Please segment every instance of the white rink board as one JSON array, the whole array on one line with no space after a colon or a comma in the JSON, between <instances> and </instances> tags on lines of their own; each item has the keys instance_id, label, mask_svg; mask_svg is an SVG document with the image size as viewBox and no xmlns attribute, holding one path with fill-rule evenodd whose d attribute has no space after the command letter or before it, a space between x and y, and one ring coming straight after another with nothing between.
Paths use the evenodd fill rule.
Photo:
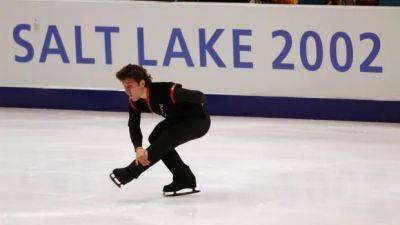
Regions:
<instances>
[{"instance_id":1,"label":"white rink board","mask_svg":"<svg viewBox=\"0 0 400 225\"><path fill-rule=\"evenodd\" d=\"M400 65L400 44L400 9L385 7L355 7L285 6L238 4L210 4L135 2L96 2L2 1L0 9L0 48L0 87L36 87L49 88L119 90L120 86L113 76L119 68L128 63L139 63L138 27L143 29L144 59L157 61L157 66L146 66L157 81L173 80L182 83L187 87L199 89L209 94L326 98L381 100L400 101L400 77L396 66ZM224 29L212 46L225 66L220 68L208 51L200 53L200 44L201 28L205 33L205 44L218 29ZM287 31L293 42L281 63L293 63L294 70L273 68L273 63L283 51L285 44L291 44L281 35L273 37L272 33L278 30ZM339 32L348 37L347 48L351 50L353 57L351 65L345 68L346 72L339 72L333 65L331 44L336 42L336 52L334 56L339 66L343 67L346 62L346 45L343 36L332 42L332 37ZM46 60L39 60L43 55L46 36L51 39L47 48L60 49L53 32L58 33L68 59L68 63L64 62L59 54L44 54ZM111 62L106 63L105 33L94 31L99 26L116 28L120 31L110 33ZM82 42L82 58L92 58L94 63L90 64L79 62L76 47L77 40ZM167 55L171 56L174 52L178 55L185 51L186 60L191 59L193 66L181 56L171 57L169 65L163 65ZM382 72L361 72L361 64L371 67L382 67ZM27 56L27 48L20 44L16 39L30 43L34 52L31 58ZM305 38L304 33L312 30L320 39L320 46L316 48L318 40L313 37ZM360 35L371 32L380 42L374 42L370 37L360 41ZM306 55L309 65L314 66L314 71L307 70L301 56ZM317 48L322 52L320 66L315 66ZM367 58L378 43L380 46L370 63ZM239 55L238 62L253 64L246 67L234 62L234 55ZM16 30L21 23L31 30ZM205 55L207 65L201 65L201 55ZM75 27L79 27L81 37L77 39ZM17 62L16 56L25 58L26 62ZM187 51L182 50L182 39L187 47ZM305 48L301 50L302 36L304 44ZM168 52L169 41L173 48Z\"/></svg>"}]
</instances>

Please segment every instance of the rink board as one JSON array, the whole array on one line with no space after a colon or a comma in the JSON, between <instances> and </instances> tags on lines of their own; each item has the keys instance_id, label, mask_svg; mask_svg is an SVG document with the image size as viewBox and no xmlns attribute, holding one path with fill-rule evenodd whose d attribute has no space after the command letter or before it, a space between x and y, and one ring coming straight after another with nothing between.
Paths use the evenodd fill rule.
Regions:
<instances>
[{"instance_id":1,"label":"rink board","mask_svg":"<svg viewBox=\"0 0 400 225\"><path fill-rule=\"evenodd\" d=\"M173 81L182 83L184 87L203 91L208 97L207 107L210 113L218 115L259 116L400 122L400 79L398 75L400 28L400 9L387 7L353 7L287 6L240 4L212 4L133 2L92 2L2 1L0 9L0 29L4 35L0 36L0 106L59 108L98 110L126 110L126 97L120 92L121 86L114 76L115 72L127 63L142 64L153 76L155 81ZM78 10L80 16L70 16Z\"/></svg>"},{"instance_id":2,"label":"rink board","mask_svg":"<svg viewBox=\"0 0 400 225\"><path fill-rule=\"evenodd\" d=\"M385 122L400 122L400 103L392 101L333 99L299 98L277 97L240 96L208 94L205 106L208 112L213 115L236 116L252 116L265 117L288 118L316 119L337 120L368 121ZM117 91L81 90L52 89L20 88L6 87L8 88L0 88L0 105L10 107L44 108L59 109L93 110L110 111L128 111L127 97L123 92Z\"/></svg>"}]
</instances>

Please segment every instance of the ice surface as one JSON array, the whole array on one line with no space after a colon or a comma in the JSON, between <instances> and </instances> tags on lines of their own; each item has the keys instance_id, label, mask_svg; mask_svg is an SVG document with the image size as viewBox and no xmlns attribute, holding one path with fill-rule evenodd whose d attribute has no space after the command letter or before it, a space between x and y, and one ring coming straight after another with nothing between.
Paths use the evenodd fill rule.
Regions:
<instances>
[{"instance_id":1,"label":"ice surface","mask_svg":"<svg viewBox=\"0 0 400 225\"><path fill-rule=\"evenodd\" d=\"M156 224L209 225L213 224L240 225L248 224L295 225L400 225L400 124L324 121L260 118L226 117L213 116L211 128L206 136L178 147L178 151L197 176L198 188L203 191L198 194L173 198L162 197L162 186L169 183L172 177L162 162L150 169L137 180L119 189L109 180L108 175L113 168L125 166L134 159L133 148L129 138L127 123L127 113L0 108L0 225L13 225L41 224L50 225L79 225L83 224L104 225L149 225ZM144 114L142 118L142 130L145 138L161 118L154 115Z\"/></svg>"}]
</instances>

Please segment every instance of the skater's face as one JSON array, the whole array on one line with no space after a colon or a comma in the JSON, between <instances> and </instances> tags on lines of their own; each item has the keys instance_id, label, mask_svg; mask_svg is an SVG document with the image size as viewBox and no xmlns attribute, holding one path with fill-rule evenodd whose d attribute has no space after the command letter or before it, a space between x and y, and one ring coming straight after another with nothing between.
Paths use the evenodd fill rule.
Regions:
<instances>
[{"instance_id":1,"label":"skater's face","mask_svg":"<svg viewBox=\"0 0 400 225\"><path fill-rule=\"evenodd\" d=\"M129 78L126 79L122 81L124 88L125 92L129 97L132 101L137 101L143 94L145 90L145 81L143 80L142 79L139 83L133 79Z\"/></svg>"}]
</instances>

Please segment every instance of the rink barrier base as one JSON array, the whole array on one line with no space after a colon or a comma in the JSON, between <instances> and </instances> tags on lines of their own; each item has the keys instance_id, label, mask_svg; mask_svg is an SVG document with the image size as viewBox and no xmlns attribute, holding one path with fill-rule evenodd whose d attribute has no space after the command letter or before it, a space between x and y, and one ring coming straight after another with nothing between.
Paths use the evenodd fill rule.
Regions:
<instances>
[{"instance_id":1,"label":"rink barrier base","mask_svg":"<svg viewBox=\"0 0 400 225\"><path fill-rule=\"evenodd\" d=\"M400 122L400 101L351 100L349 99L328 99L310 98L245 96L221 95L207 94L206 110L212 115L266 117L335 120L362 121L387 122ZM58 89L25 88L11 87L0 87L0 107L44 108L55 109L89 110L104 111L127 111L128 107L127 97L123 91L88 90Z\"/></svg>"}]
</instances>

